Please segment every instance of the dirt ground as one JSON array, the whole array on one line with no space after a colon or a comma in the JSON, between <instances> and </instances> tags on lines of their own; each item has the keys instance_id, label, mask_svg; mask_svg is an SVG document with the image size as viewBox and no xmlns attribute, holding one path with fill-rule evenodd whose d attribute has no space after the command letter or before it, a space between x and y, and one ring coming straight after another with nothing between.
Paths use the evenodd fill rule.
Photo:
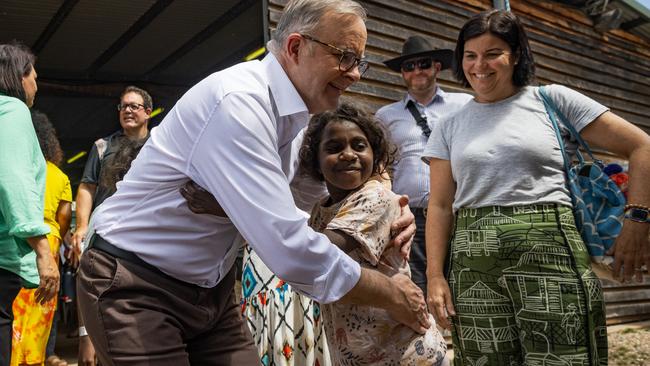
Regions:
<instances>
[{"instance_id":1,"label":"dirt ground","mask_svg":"<svg viewBox=\"0 0 650 366\"><path fill-rule=\"evenodd\" d=\"M609 366L642 366L650 365L650 329L638 329L628 328L608 335L609 349Z\"/></svg>"}]
</instances>

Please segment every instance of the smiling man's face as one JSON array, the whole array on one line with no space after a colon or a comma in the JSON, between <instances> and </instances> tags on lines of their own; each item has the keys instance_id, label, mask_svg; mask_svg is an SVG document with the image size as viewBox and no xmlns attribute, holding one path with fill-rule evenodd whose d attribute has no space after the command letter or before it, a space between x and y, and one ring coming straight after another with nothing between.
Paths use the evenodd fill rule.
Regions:
<instances>
[{"instance_id":1,"label":"smiling man's face","mask_svg":"<svg viewBox=\"0 0 650 366\"><path fill-rule=\"evenodd\" d=\"M330 48L304 38L304 47L302 46L296 78L294 78L295 84L310 113L318 113L336 108L341 94L351 85L360 80L361 76L356 66L346 72L339 71L339 65L340 55ZM346 15L330 15L323 18L317 31L311 36L321 41L335 46L343 50L354 52L360 59L364 53L367 37L366 27L362 19L356 16Z\"/></svg>"},{"instance_id":2,"label":"smiling man's face","mask_svg":"<svg viewBox=\"0 0 650 366\"><path fill-rule=\"evenodd\" d=\"M141 95L134 92L129 92L123 96L120 103L124 106L128 105L137 106L137 108L123 108L119 113L120 126L126 131L131 131L143 128L146 124L150 117L151 109L144 108L144 101Z\"/></svg>"}]
</instances>

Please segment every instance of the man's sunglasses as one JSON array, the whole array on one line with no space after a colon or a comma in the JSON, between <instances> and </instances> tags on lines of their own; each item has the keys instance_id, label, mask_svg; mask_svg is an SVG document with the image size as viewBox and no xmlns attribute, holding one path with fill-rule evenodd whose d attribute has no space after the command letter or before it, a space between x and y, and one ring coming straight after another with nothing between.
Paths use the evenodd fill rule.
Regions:
<instances>
[{"instance_id":1,"label":"man's sunglasses","mask_svg":"<svg viewBox=\"0 0 650 366\"><path fill-rule=\"evenodd\" d=\"M410 72L414 71L417 66L420 70L425 70L431 68L434 61L430 58L422 58L424 59L412 60L414 61L409 61L402 63L401 68L401 70L406 72Z\"/></svg>"}]
</instances>

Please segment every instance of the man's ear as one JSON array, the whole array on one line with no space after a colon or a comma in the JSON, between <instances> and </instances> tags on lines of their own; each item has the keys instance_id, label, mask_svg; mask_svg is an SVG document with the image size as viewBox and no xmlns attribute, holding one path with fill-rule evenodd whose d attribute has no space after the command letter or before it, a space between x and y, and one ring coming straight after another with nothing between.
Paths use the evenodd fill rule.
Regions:
<instances>
[{"instance_id":1,"label":"man's ear","mask_svg":"<svg viewBox=\"0 0 650 366\"><path fill-rule=\"evenodd\" d=\"M289 58L298 64L298 61L300 50L304 43L304 38L297 33L291 33L287 38L285 45L285 51Z\"/></svg>"},{"instance_id":2,"label":"man's ear","mask_svg":"<svg viewBox=\"0 0 650 366\"><path fill-rule=\"evenodd\" d=\"M150 108L145 108L145 112L149 118L151 118L151 114L153 110Z\"/></svg>"},{"instance_id":3,"label":"man's ear","mask_svg":"<svg viewBox=\"0 0 650 366\"><path fill-rule=\"evenodd\" d=\"M441 63L436 61L435 63L434 61L435 72L438 73L440 72L442 68L442 64Z\"/></svg>"}]
</instances>

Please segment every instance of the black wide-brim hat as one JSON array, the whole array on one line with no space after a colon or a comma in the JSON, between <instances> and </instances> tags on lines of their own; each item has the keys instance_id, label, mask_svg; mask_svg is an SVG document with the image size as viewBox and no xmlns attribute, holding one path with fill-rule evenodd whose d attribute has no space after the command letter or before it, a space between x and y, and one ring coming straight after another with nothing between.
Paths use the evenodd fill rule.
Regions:
<instances>
[{"instance_id":1,"label":"black wide-brim hat","mask_svg":"<svg viewBox=\"0 0 650 366\"><path fill-rule=\"evenodd\" d=\"M454 56L454 51L447 49L437 49L426 39L420 36L412 36L407 39L403 45L402 52L400 56L383 62L387 67L396 72L400 72L402 63L409 59L420 57L430 56L434 60L441 63L443 70L451 67Z\"/></svg>"}]
</instances>

